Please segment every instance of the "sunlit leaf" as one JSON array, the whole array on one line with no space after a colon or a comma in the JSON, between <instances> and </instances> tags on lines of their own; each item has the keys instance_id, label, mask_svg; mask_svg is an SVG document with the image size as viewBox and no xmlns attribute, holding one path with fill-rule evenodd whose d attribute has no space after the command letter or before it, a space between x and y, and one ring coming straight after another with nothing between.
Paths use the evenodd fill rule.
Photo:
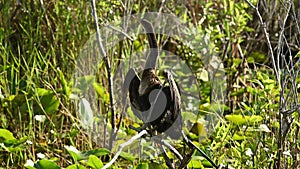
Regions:
<instances>
[{"instance_id":1,"label":"sunlit leaf","mask_svg":"<svg viewBox=\"0 0 300 169\"><path fill-rule=\"evenodd\" d=\"M103 163L102 162L98 157L94 155L90 155L88 161L87 165L93 168L94 169L101 169L103 167Z\"/></svg>"},{"instance_id":2,"label":"sunlit leaf","mask_svg":"<svg viewBox=\"0 0 300 169\"><path fill-rule=\"evenodd\" d=\"M0 142L4 141L5 140L15 140L16 139L10 131L6 129L0 129Z\"/></svg>"},{"instance_id":3,"label":"sunlit leaf","mask_svg":"<svg viewBox=\"0 0 300 169\"><path fill-rule=\"evenodd\" d=\"M260 116L256 115L249 116L237 115L226 115L225 118L232 123L238 125L248 124L252 124L257 123L263 120L264 119Z\"/></svg>"},{"instance_id":4,"label":"sunlit leaf","mask_svg":"<svg viewBox=\"0 0 300 169\"><path fill-rule=\"evenodd\" d=\"M81 152L80 151L76 149L76 147L66 145L64 146L65 148L71 156L72 158L75 162L80 160L84 158L81 157Z\"/></svg>"},{"instance_id":5,"label":"sunlit leaf","mask_svg":"<svg viewBox=\"0 0 300 169\"><path fill-rule=\"evenodd\" d=\"M57 164L52 161L43 159L44 160L39 160L34 166L35 168L40 169L61 169Z\"/></svg>"},{"instance_id":6,"label":"sunlit leaf","mask_svg":"<svg viewBox=\"0 0 300 169\"><path fill-rule=\"evenodd\" d=\"M188 167L191 168L204 168L204 167L201 162L201 161L197 159L193 159L188 163Z\"/></svg>"}]
</instances>

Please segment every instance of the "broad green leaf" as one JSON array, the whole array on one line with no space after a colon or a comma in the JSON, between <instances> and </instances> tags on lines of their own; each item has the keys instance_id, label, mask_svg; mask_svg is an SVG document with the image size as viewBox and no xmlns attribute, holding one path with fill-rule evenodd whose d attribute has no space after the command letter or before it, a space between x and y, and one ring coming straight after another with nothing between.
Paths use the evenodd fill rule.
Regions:
<instances>
[{"instance_id":1,"label":"broad green leaf","mask_svg":"<svg viewBox=\"0 0 300 169\"><path fill-rule=\"evenodd\" d=\"M238 58L234 58L233 61L234 65L233 63L233 66L239 65L242 61L242 59Z\"/></svg>"},{"instance_id":2,"label":"broad green leaf","mask_svg":"<svg viewBox=\"0 0 300 169\"><path fill-rule=\"evenodd\" d=\"M10 147L8 146L14 147L18 146L26 142L27 138L26 136L24 137L22 137L22 138L18 140L18 139L5 140L4 143L6 147Z\"/></svg>"},{"instance_id":3,"label":"broad green leaf","mask_svg":"<svg viewBox=\"0 0 300 169\"><path fill-rule=\"evenodd\" d=\"M15 140L16 139L10 131L6 129L0 129L0 142L2 142L4 140Z\"/></svg>"},{"instance_id":4,"label":"broad green leaf","mask_svg":"<svg viewBox=\"0 0 300 169\"><path fill-rule=\"evenodd\" d=\"M256 52L252 52L249 57L253 58L254 60L254 62L256 62L260 63L265 61L266 59L266 55L265 57L264 53Z\"/></svg>"},{"instance_id":5,"label":"broad green leaf","mask_svg":"<svg viewBox=\"0 0 300 169\"><path fill-rule=\"evenodd\" d=\"M135 168L138 169L148 169L149 168L148 163L140 163L142 164L137 164L139 165Z\"/></svg>"},{"instance_id":6,"label":"broad green leaf","mask_svg":"<svg viewBox=\"0 0 300 169\"><path fill-rule=\"evenodd\" d=\"M260 116L256 115L251 116L235 115L226 115L225 118L232 123L238 125L251 124L249 125L256 123L257 123L263 120L264 119Z\"/></svg>"},{"instance_id":7,"label":"broad green leaf","mask_svg":"<svg viewBox=\"0 0 300 169\"><path fill-rule=\"evenodd\" d=\"M82 155L86 157L86 159L91 155L100 156L109 155L110 153L111 152L107 149L103 148L99 148L97 149L91 150L82 152Z\"/></svg>"},{"instance_id":8,"label":"broad green leaf","mask_svg":"<svg viewBox=\"0 0 300 169\"><path fill-rule=\"evenodd\" d=\"M53 91L41 88L36 88L38 97L39 95L40 102L42 106L46 113L48 113L48 114L58 110L59 105L60 103L58 99ZM39 113L43 112L42 111L38 105L37 105L35 109L35 112Z\"/></svg>"},{"instance_id":9,"label":"broad green leaf","mask_svg":"<svg viewBox=\"0 0 300 169\"><path fill-rule=\"evenodd\" d=\"M94 169L101 169L102 166L103 168L103 163L102 162L98 157L94 155L90 155L88 161L87 165L93 168Z\"/></svg>"},{"instance_id":10,"label":"broad green leaf","mask_svg":"<svg viewBox=\"0 0 300 169\"><path fill-rule=\"evenodd\" d=\"M57 164L52 161L43 159L44 160L39 160L35 165L34 164L35 168L40 169L61 169Z\"/></svg>"},{"instance_id":11,"label":"broad green leaf","mask_svg":"<svg viewBox=\"0 0 300 169\"><path fill-rule=\"evenodd\" d=\"M43 96L48 95L54 93L50 90L49 90L42 88L37 88L36 91L38 96Z\"/></svg>"},{"instance_id":12,"label":"broad green leaf","mask_svg":"<svg viewBox=\"0 0 300 169\"><path fill-rule=\"evenodd\" d=\"M81 152L80 151L76 149L76 147L64 145L66 146L64 146L68 152L71 156L74 161L76 162L82 159L81 156Z\"/></svg>"}]
</instances>

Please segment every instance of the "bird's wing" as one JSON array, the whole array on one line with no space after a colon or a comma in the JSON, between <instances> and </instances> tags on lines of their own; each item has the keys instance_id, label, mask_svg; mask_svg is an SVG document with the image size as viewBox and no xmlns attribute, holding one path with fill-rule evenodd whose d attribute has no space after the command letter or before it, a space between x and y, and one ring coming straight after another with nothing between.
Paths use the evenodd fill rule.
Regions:
<instances>
[{"instance_id":1,"label":"bird's wing","mask_svg":"<svg viewBox=\"0 0 300 169\"><path fill-rule=\"evenodd\" d=\"M141 103L139 99L138 89L140 84L140 79L137 74L135 70L136 69L131 68L127 73L122 87L123 100L125 96L125 101L128 92L129 90L129 99L130 97L131 107L133 112L139 119L143 119L140 112L142 108L140 107L142 107Z\"/></svg>"},{"instance_id":2,"label":"bird's wing","mask_svg":"<svg viewBox=\"0 0 300 169\"><path fill-rule=\"evenodd\" d=\"M173 107L172 108L175 113L174 112L174 116L177 116L180 115L176 113L181 113L181 99L179 90L177 85L173 78L173 77L170 71L167 71L167 77L170 89L171 100L173 104Z\"/></svg>"}]
</instances>

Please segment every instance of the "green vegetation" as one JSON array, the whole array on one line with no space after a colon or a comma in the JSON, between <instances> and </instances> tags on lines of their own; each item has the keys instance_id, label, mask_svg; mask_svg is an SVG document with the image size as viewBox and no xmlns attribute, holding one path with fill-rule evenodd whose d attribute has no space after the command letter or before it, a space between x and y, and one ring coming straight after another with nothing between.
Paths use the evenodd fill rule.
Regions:
<instances>
[{"instance_id":1,"label":"green vegetation","mask_svg":"<svg viewBox=\"0 0 300 169\"><path fill-rule=\"evenodd\" d=\"M200 33L192 39L201 40L207 38L206 46L207 51L201 53L194 47L202 49L200 44L185 42L183 37L174 37L170 38L165 35L159 35L160 42L166 44L163 48L182 58L179 62L165 61L163 53L159 61L162 68L168 68L169 64L183 63L189 66L186 70L181 67L174 68L183 93L190 91L201 99L183 98L190 102L182 104L187 107L191 106L197 113L183 111L184 125L193 127L184 128L197 146L201 148L216 163L235 168L300 168L299 149L299 115L298 76L299 42L298 7L290 1L261 1L257 8L265 22L263 27L255 10L246 1L224 0L189 1L155 1L143 2L134 0L130 1L111 1L96 1L99 27L107 26L108 23L117 23L125 16L136 13L155 12L161 11L175 16ZM0 168L70 168L101 168L113 158L118 147L109 148L109 134L113 125L119 127L117 140L114 145L120 145L138 133L134 130L130 129L130 125L137 127L142 126L130 109L126 109L126 115L122 114L121 98L115 98L116 124L112 123L107 72L103 60L97 65L92 61L82 64L86 66L94 65L98 68L97 77L87 76L74 79L74 72L78 59L86 42L96 31L89 1L70 0L44 1L24 0L14 1L0 0ZM164 158L158 155L157 146L146 142L147 138L142 138L123 151L111 168L167 168ZM127 38L106 49L113 75L124 77L129 67L140 63L126 63L122 70L118 69L124 61L129 61L130 56L147 48L147 45L144 35L131 35L133 40ZM224 68L224 85L225 91L222 96L215 95L209 68L202 59L214 55L221 60ZM213 132L205 133L204 128L203 115L214 110L221 110L221 119L215 124ZM97 112L90 117L87 102L77 99L90 91L85 85L91 84L97 103ZM213 167L196 151L188 164L188 168L198 168ZM190 74L189 69L195 77L197 86L190 86L186 77ZM271 56L267 38L264 33L263 28L269 33L269 39L275 56ZM185 152L182 142L178 141L173 144L180 152ZM213 101L218 96L223 100L217 108ZM80 114L82 110L77 109L79 104L88 114ZM176 157L169 151L168 155L176 161ZM121 91L121 86L114 86L115 91ZM95 125L85 127L92 120ZM76 79L80 85L73 88ZM96 130L91 135L90 129ZM255 0L250 2L257 5ZM118 80L116 84L122 84Z\"/></svg>"}]
</instances>

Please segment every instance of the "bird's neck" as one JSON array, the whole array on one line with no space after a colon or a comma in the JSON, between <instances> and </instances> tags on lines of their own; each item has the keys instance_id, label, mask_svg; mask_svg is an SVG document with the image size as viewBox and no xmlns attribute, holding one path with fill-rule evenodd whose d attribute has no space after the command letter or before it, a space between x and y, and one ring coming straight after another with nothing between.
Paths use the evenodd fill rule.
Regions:
<instances>
[{"instance_id":1,"label":"bird's neck","mask_svg":"<svg viewBox=\"0 0 300 169\"><path fill-rule=\"evenodd\" d=\"M145 69L142 74L141 82L140 83L138 93L139 91L139 95L143 95L149 92L153 89L153 87L161 85L161 83L159 79L155 74L155 69L151 68L147 69Z\"/></svg>"},{"instance_id":2,"label":"bird's neck","mask_svg":"<svg viewBox=\"0 0 300 169\"><path fill-rule=\"evenodd\" d=\"M150 69L155 69L156 67L156 63L158 59L159 55L159 53L158 48L150 48L150 53L148 54L144 68L145 70Z\"/></svg>"}]
</instances>

